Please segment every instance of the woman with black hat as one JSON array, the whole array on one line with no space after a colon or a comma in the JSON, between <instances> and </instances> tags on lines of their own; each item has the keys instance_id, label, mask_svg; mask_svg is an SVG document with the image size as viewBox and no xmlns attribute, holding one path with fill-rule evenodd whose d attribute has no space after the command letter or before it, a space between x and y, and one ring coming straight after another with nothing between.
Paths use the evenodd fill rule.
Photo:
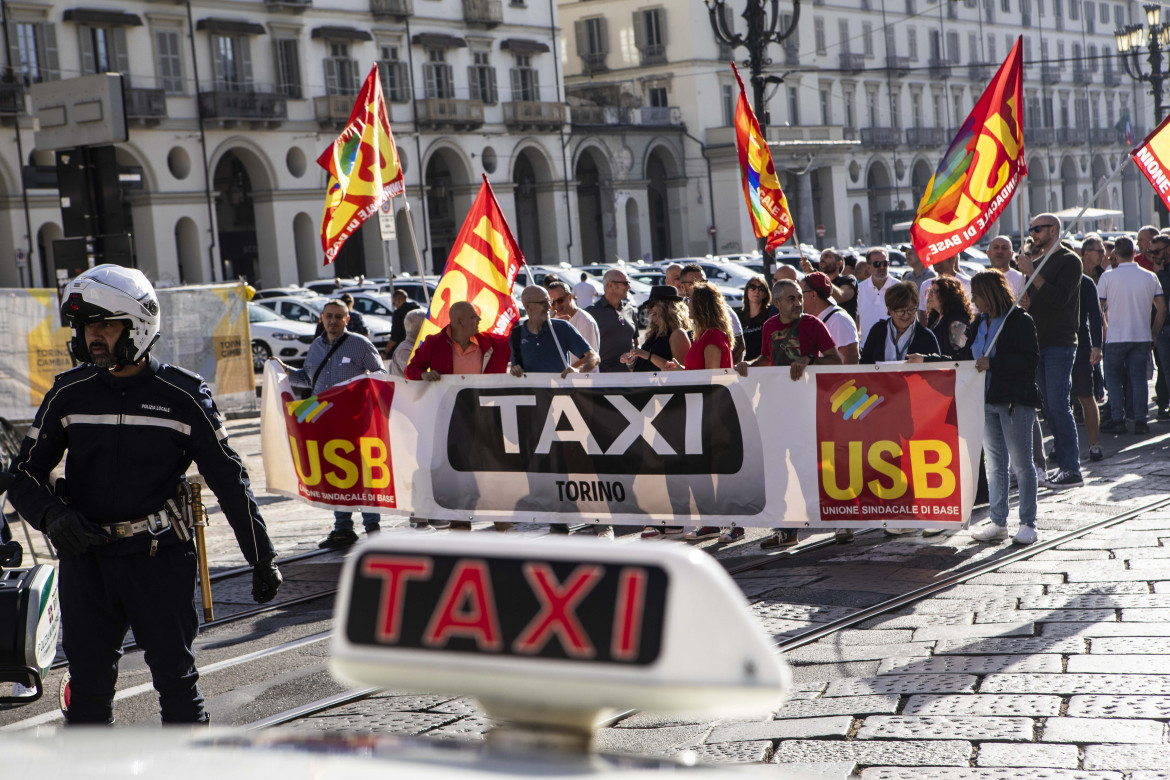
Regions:
<instances>
[{"instance_id":1,"label":"woman with black hat","mask_svg":"<svg viewBox=\"0 0 1170 780\"><path fill-rule=\"evenodd\" d=\"M691 325L687 310L675 287L668 285L655 285L648 298L650 323L646 334L646 338L641 347L636 347L622 356L622 362L635 371L657 371L666 370L668 364L673 360L682 365L692 342L688 335Z\"/></svg>"}]
</instances>

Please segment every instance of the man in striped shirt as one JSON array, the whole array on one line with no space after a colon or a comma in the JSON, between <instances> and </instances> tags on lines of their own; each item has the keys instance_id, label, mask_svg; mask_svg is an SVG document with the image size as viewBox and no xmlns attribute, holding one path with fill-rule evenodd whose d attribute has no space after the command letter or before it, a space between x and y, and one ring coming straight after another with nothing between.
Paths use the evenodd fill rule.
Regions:
<instances>
[{"instance_id":1,"label":"man in striped shirt","mask_svg":"<svg viewBox=\"0 0 1170 780\"><path fill-rule=\"evenodd\" d=\"M330 299L323 307L321 317L324 333L311 344L303 368L294 369L275 358L287 372L292 386L309 389L314 394L366 373L387 371L377 349L365 336L346 330L350 315L349 308L340 299ZM318 545L321 549L335 549L348 547L357 541L351 511L334 511L335 521L333 529ZM380 517L378 513L362 512L363 525L367 534L379 532L380 528Z\"/></svg>"}]
</instances>

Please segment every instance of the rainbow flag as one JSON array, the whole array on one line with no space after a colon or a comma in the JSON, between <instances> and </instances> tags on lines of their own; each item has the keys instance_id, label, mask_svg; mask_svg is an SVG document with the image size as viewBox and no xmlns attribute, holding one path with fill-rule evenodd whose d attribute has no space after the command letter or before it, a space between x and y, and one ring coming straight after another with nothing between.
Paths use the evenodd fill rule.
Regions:
<instances>
[{"instance_id":1,"label":"rainbow flag","mask_svg":"<svg viewBox=\"0 0 1170 780\"><path fill-rule=\"evenodd\" d=\"M913 245L924 265L930 266L969 247L985 234L1009 203L1026 171L1023 146L1022 97L1022 46L1019 38L955 137L927 186L911 229Z\"/></svg>"},{"instance_id":2,"label":"rainbow flag","mask_svg":"<svg viewBox=\"0 0 1170 780\"><path fill-rule=\"evenodd\" d=\"M743 190L755 236L759 238L767 238L767 248L770 250L784 243L793 232L793 222L786 198L780 187L769 148L760 130L758 122L748 102L742 80L734 63L732 68L740 88L740 93L735 115L736 140Z\"/></svg>"},{"instance_id":3,"label":"rainbow flag","mask_svg":"<svg viewBox=\"0 0 1170 780\"><path fill-rule=\"evenodd\" d=\"M1150 182L1164 203L1170 208L1170 170L1167 166L1167 161L1170 161L1170 129L1166 129L1170 123L1170 116L1167 116L1130 154L1137 166Z\"/></svg>"},{"instance_id":4,"label":"rainbow flag","mask_svg":"<svg viewBox=\"0 0 1170 780\"><path fill-rule=\"evenodd\" d=\"M338 137L320 156L316 162L329 173L321 233L326 266L331 263L344 243L369 217L374 215L385 198L391 198L404 192L403 174L390 126L376 64L371 70L358 95L347 125Z\"/></svg>"},{"instance_id":5,"label":"rainbow flag","mask_svg":"<svg viewBox=\"0 0 1170 780\"><path fill-rule=\"evenodd\" d=\"M449 254L442 276L432 298L429 312L415 343L415 350L427 336L438 332L450 322L449 309L452 304L461 301L470 301L479 312L481 331L505 336L519 319L519 310L512 296L513 286L524 258L496 201L485 174L480 189Z\"/></svg>"}]
</instances>

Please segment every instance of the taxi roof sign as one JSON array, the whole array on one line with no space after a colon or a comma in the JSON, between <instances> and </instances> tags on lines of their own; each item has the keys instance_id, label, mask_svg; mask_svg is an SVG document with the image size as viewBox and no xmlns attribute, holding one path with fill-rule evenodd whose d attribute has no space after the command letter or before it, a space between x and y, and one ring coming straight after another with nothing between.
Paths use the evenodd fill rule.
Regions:
<instances>
[{"instance_id":1,"label":"taxi roof sign","mask_svg":"<svg viewBox=\"0 0 1170 780\"><path fill-rule=\"evenodd\" d=\"M437 537L384 533L356 548L346 560L335 614L331 668L335 676L352 684L476 696L493 718L590 729L605 710L629 708L728 716L779 708L791 691L791 674L747 608L742 593L721 566L705 552L681 545L617 545L602 540L497 538L479 534Z\"/></svg>"}]
</instances>

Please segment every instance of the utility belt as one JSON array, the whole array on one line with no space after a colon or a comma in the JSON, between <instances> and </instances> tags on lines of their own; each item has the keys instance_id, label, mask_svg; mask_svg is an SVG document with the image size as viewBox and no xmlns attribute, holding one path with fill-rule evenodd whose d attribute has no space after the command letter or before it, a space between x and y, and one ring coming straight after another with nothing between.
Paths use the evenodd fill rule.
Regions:
<instances>
[{"instance_id":1,"label":"utility belt","mask_svg":"<svg viewBox=\"0 0 1170 780\"><path fill-rule=\"evenodd\" d=\"M141 518L115 523L98 525L114 539L124 539L146 534L157 537L168 530L172 530L177 538L185 542L191 540L195 525L201 522L204 515L200 496L201 486L181 480L178 485L175 498L166 500L163 509Z\"/></svg>"}]
</instances>

